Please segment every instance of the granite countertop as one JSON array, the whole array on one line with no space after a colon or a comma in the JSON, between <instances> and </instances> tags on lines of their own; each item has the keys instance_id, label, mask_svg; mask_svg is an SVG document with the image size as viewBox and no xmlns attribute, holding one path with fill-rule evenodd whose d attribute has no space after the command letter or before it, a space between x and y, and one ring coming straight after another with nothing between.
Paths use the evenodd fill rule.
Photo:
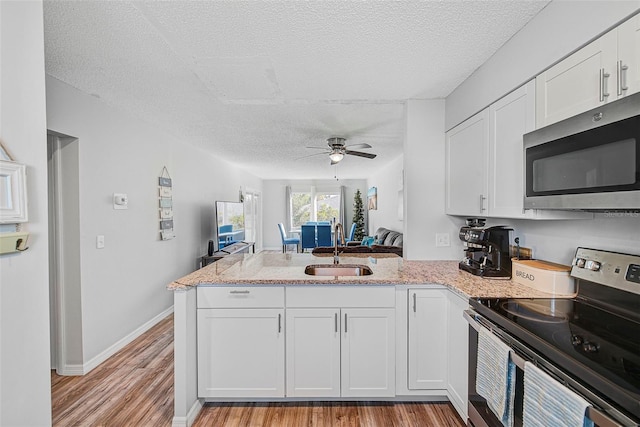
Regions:
<instances>
[{"instance_id":1,"label":"granite countertop","mask_svg":"<svg viewBox=\"0 0 640 427\"><path fill-rule=\"evenodd\" d=\"M283 254L277 253L259 253L257 254L238 254L226 256L222 259L170 283L167 288L173 291L178 291L205 284L236 285L319 285L323 284L334 285L338 284L357 285L401 285L434 284L444 285L466 297L519 297L523 298L548 296L549 295L510 280L481 278L458 269L458 261L407 261L393 254L352 254L340 256L340 264L365 264L373 270L373 275L356 277L348 276L312 276L304 274L304 266L311 264L333 264L333 258L331 254L320 256L304 253Z\"/></svg>"}]
</instances>

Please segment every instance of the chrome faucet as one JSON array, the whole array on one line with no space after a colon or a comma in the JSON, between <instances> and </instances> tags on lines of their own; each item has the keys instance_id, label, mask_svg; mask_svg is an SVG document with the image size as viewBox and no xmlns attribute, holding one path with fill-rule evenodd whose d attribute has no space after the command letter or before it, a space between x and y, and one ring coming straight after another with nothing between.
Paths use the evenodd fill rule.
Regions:
<instances>
[{"instance_id":1,"label":"chrome faucet","mask_svg":"<svg viewBox=\"0 0 640 427\"><path fill-rule=\"evenodd\" d=\"M341 223L336 223L335 225L334 238L334 256L333 260L334 264L339 264L338 243L338 237L341 236L341 242L344 247L345 243L345 240L344 231L343 227Z\"/></svg>"}]
</instances>

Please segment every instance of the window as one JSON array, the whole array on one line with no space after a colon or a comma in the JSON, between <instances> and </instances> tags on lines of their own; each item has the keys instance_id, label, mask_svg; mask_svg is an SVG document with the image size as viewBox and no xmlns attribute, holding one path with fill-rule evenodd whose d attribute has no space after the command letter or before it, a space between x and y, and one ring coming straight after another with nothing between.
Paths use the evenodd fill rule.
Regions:
<instances>
[{"instance_id":1,"label":"window","mask_svg":"<svg viewBox=\"0 0 640 427\"><path fill-rule=\"evenodd\" d=\"M316 192L315 188L311 188L310 191L292 191L290 194L291 229L295 230L299 229L301 225L309 221L328 221L339 220L340 216L340 190L328 191L320 191Z\"/></svg>"},{"instance_id":2,"label":"window","mask_svg":"<svg viewBox=\"0 0 640 427\"><path fill-rule=\"evenodd\" d=\"M314 203L316 216L316 221L332 221L335 219L340 217L340 193L322 193L320 194L316 194Z\"/></svg>"},{"instance_id":3,"label":"window","mask_svg":"<svg viewBox=\"0 0 640 427\"><path fill-rule=\"evenodd\" d=\"M311 202L311 192L292 192L290 201L291 205L291 229L299 229L301 224L311 220L312 205Z\"/></svg>"}]
</instances>

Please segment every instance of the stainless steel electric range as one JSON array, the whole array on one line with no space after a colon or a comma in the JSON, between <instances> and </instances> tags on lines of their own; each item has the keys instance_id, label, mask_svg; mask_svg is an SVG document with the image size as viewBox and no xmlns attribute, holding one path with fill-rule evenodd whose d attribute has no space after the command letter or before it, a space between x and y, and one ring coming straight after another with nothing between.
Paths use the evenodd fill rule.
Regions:
<instances>
[{"instance_id":1,"label":"stainless steel electric range","mask_svg":"<svg viewBox=\"0 0 640 427\"><path fill-rule=\"evenodd\" d=\"M571 299L552 298L544 299L495 299L483 298L470 300L471 309L465 314L470 324L469 385L469 426L498 426L502 425L487 407L486 401L475 392L475 369L477 346L477 331L483 327L489 329L511 347L512 360L517 364L516 381L515 426L522 425L522 369L525 360L532 361L548 373L592 404L587 415L599 426L640 426L640 256L583 248L578 247L570 275L577 280L578 295Z\"/></svg>"}]
</instances>

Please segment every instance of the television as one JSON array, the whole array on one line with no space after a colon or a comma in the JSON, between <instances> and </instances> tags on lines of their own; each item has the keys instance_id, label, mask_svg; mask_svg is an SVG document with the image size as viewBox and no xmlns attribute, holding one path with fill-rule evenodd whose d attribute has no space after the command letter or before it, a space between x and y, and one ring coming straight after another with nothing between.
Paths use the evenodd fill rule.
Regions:
<instances>
[{"instance_id":1,"label":"television","mask_svg":"<svg viewBox=\"0 0 640 427\"><path fill-rule=\"evenodd\" d=\"M237 242L242 242L245 238L245 230L244 203L240 202L215 201L215 239L217 251L221 250L225 247Z\"/></svg>"}]
</instances>

